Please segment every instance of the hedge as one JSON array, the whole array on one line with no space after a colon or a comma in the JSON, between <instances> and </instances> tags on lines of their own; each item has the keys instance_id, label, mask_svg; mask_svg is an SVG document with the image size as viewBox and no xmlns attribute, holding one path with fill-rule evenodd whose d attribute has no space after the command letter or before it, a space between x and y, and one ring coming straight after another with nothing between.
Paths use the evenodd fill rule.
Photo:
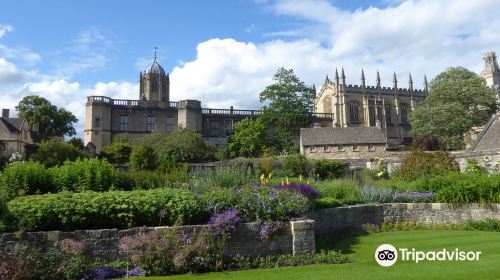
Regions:
<instances>
[{"instance_id":1,"label":"hedge","mask_svg":"<svg viewBox=\"0 0 500 280\"><path fill-rule=\"evenodd\" d=\"M195 194L189 191L180 189L156 189L152 190L116 191L101 193L91 191L80 193L60 192L62 193L20 197L9 202L7 206L8 212L8 229L13 230L21 229L26 231L92 229L115 228L122 229L143 226L173 225L179 218L182 224L199 223L206 217L203 206Z\"/></svg>"}]
</instances>

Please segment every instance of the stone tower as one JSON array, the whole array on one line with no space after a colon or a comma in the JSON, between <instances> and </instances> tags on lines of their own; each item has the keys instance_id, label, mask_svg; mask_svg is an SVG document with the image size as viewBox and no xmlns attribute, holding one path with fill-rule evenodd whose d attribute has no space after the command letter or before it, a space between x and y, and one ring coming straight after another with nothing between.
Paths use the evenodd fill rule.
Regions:
<instances>
[{"instance_id":1,"label":"stone tower","mask_svg":"<svg viewBox=\"0 0 500 280\"><path fill-rule=\"evenodd\" d=\"M166 76L164 69L157 63L156 47L155 50L153 61L148 65L144 71L140 73L140 95L139 99L146 101L154 101L169 102L169 86L170 82L168 73Z\"/></svg>"},{"instance_id":2,"label":"stone tower","mask_svg":"<svg viewBox=\"0 0 500 280\"><path fill-rule=\"evenodd\" d=\"M495 52L487 52L484 56L485 67L483 71L482 70L481 75L486 81L487 85L492 87L496 90L497 96L497 100L500 100L500 71Z\"/></svg>"}]
</instances>

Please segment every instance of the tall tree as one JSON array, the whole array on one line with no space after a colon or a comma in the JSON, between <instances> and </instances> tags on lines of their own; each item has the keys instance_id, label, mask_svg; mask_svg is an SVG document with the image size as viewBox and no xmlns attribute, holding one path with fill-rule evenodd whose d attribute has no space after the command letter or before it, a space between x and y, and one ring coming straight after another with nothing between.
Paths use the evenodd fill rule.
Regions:
<instances>
[{"instance_id":1,"label":"tall tree","mask_svg":"<svg viewBox=\"0 0 500 280\"><path fill-rule=\"evenodd\" d=\"M229 158L233 158L238 156L249 157L256 157L260 156L264 147L266 139L265 130L264 124L260 118L254 119L247 118L235 124L228 142L226 149Z\"/></svg>"},{"instance_id":2,"label":"tall tree","mask_svg":"<svg viewBox=\"0 0 500 280\"><path fill-rule=\"evenodd\" d=\"M311 109L316 94L314 86L308 86L295 75L292 69L279 68L272 79L276 82L266 87L260 94L260 102L269 102L268 106L264 106L263 120L268 124L274 125L276 138L273 140L276 149L285 149L292 144L292 139L299 136L300 128L309 126L311 122Z\"/></svg>"},{"instance_id":3,"label":"tall tree","mask_svg":"<svg viewBox=\"0 0 500 280\"><path fill-rule=\"evenodd\" d=\"M412 134L416 137L429 133L435 136L444 147L449 150L458 149L463 148L463 135L473 127L483 125L489 118L496 108L495 94L493 90L487 86L483 78L473 72L461 67L454 67L446 70L438 75L430 84L430 93L425 102L416 108L411 114Z\"/></svg>"},{"instance_id":4,"label":"tall tree","mask_svg":"<svg viewBox=\"0 0 500 280\"><path fill-rule=\"evenodd\" d=\"M72 113L62 108L59 109L50 103L46 98L33 95L31 96L27 96L22 99L16 107L16 109L21 117L25 118L30 124L38 124L39 128L39 134L44 138L46 138L54 136L61 137L65 135L70 136L77 134L72 124L78 121Z\"/></svg>"}]
</instances>

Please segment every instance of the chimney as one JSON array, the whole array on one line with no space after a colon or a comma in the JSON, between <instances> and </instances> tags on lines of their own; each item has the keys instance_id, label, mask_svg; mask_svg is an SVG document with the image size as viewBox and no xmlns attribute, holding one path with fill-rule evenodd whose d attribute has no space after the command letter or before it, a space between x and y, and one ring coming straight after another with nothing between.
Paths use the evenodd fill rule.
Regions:
<instances>
[{"instance_id":1,"label":"chimney","mask_svg":"<svg viewBox=\"0 0 500 280\"><path fill-rule=\"evenodd\" d=\"M2 109L2 117L5 118L9 118L9 109Z\"/></svg>"}]
</instances>

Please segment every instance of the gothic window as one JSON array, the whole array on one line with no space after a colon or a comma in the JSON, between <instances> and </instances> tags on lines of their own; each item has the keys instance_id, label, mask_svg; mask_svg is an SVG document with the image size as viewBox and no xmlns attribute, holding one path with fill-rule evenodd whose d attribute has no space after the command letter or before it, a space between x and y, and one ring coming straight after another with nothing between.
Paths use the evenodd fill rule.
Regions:
<instances>
[{"instance_id":1,"label":"gothic window","mask_svg":"<svg viewBox=\"0 0 500 280\"><path fill-rule=\"evenodd\" d=\"M386 123L386 124L391 125L392 123L392 114L391 105L387 104L385 106Z\"/></svg>"},{"instance_id":2,"label":"gothic window","mask_svg":"<svg viewBox=\"0 0 500 280\"><path fill-rule=\"evenodd\" d=\"M383 111L381 106L378 106L377 109L377 117L378 121L382 124L383 116Z\"/></svg>"},{"instance_id":3,"label":"gothic window","mask_svg":"<svg viewBox=\"0 0 500 280\"><path fill-rule=\"evenodd\" d=\"M97 117L96 116L94 123L94 127L96 128L100 128L101 126L101 119Z\"/></svg>"},{"instance_id":4,"label":"gothic window","mask_svg":"<svg viewBox=\"0 0 500 280\"><path fill-rule=\"evenodd\" d=\"M120 116L120 130L123 131L128 131L128 116L129 115L123 114L121 115Z\"/></svg>"},{"instance_id":5,"label":"gothic window","mask_svg":"<svg viewBox=\"0 0 500 280\"><path fill-rule=\"evenodd\" d=\"M374 106L370 106L369 109L369 125L372 126L376 126L376 119L375 108Z\"/></svg>"},{"instance_id":6,"label":"gothic window","mask_svg":"<svg viewBox=\"0 0 500 280\"><path fill-rule=\"evenodd\" d=\"M361 122L359 120L359 103L355 102L351 102L349 107L350 109L349 111L350 115L350 122L353 123L357 123Z\"/></svg>"},{"instance_id":7,"label":"gothic window","mask_svg":"<svg viewBox=\"0 0 500 280\"><path fill-rule=\"evenodd\" d=\"M408 106L406 105L402 105L401 108L401 124L404 125L408 125Z\"/></svg>"},{"instance_id":8,"label":"gothic window","mask_svg":"<svg viewBox=\"0 0 500 280\"><path fill-rule=\"evenodd\" d=\"M174 131L174 118L172 117L167 117L166 120L166 131L169 132L170 132Z\"/></svg>"},{"instance_id":9,"label":"gothic window","mask_svg":"<svg viewBox=\"0 0 500 280\"><path fill-rule=\"evenodd\" d=\"M148 116L147 117L147 130L148 132L152 132L156 130L156 116L152 115Z\"/></svg>"}]
</instances>

